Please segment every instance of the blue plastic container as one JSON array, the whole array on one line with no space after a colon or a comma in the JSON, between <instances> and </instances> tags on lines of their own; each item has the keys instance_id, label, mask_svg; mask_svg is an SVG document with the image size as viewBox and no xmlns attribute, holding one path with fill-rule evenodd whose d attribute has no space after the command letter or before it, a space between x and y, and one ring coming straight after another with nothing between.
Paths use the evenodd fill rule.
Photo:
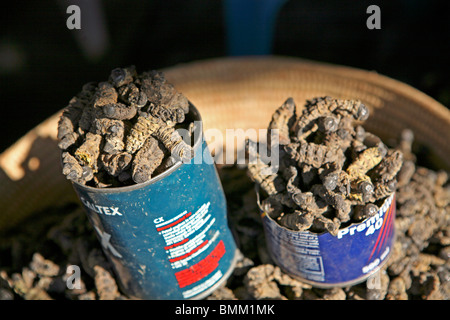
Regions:
<instances>
[{"instance_id":1,"label":"blue plastic container","mask_svg":"<svg viewBox=\"0 0 450 320\"><path fill-rule=\"evenodd\" d=\"M262 216L268 250L274 262L288 274L302 281L321 288L344 287L356 284L365 280L380 269L387 261L392 251L395 235L395 227L394 222L396 210L394 195L390 195L385 201L375 216L366 219L360 223L355 223L345 228L340 229L336 237L327 232L318 234L307 231L293 231L281 226L267 214L263 213Z\"/></svg>"},{"instance_id":2,"label":"blue plastic container","mask_svg":"<svg viewBox=\"0 0 450 320\"><path fill-rule=\"evenodd\" d=\"M207 296L226 280L233 270L236 256L236 247L234 239L228 226L226 200L215 166L206 143L203 139L200 115L195 107L191 105L188 119L196 121L194 149L195 156L190 163L179 162L163 173L143 184L117 188L94 188L74 183L73 186L85 208L89 219L96 231L105 253L113 265L123 291L131 297L145 299L201 299Z\"/></svg>"}]
</instances>

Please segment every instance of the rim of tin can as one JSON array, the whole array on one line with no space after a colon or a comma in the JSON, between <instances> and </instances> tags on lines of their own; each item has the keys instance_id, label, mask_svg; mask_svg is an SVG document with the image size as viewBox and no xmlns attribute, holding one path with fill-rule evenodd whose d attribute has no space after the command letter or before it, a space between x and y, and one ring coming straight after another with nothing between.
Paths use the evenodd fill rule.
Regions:
<instances>
[{"instance_id":1,"label":"rim of tin can","mask_svg":"<svg viewBox=\"0 0 450 320\"><path fill-rule=\"evenodd\" d=\"M262 213L262 217L266 217L270 220L276 223L278 227L291 232L302 232L314 234L319 236L328 233L331 235L331 233L327 231L319 232L321 233L313 232L306 230L302 231L298 230L293 230L288 228L281 225L276 221L262 208L260 200L259 186L255 183L256 198L257 204ZM367 220L371 218L372 217L369 217L359 222L354 222L347 226L343 228L339 228L338 230L343 230L353 227L351 226L359 225L366 222ZM395 192L396 194L395 190L390 196L386 197L381 207L380 208L385 205L389 198L393 199L391 201L395 201ZM392 205L392 202L391 203L390 205Z\"/></svg>"},{"instance_id":2,"label":"rim of tin can","mask_svg":"<svg viewBox=\"0 0 450 320\"><path fill-rule=\"evenodd\" d=\"M97 188L89 186L83 185L75 181L70 181L79 188L87 190L91 192L102 193L118 193L122 192L131 191L142 188L155 183L160 180L168 176L180 168L183 163L180 159L175 163L170 168L163 172L146 182L123 187ZM197 108L189 101L189 111L186 118L191 118L191 121L195 123L193 135L195 140L193 146L194 154L201 145L203 138L203 124L201 116Z\"/></svg>"}]
</instances>

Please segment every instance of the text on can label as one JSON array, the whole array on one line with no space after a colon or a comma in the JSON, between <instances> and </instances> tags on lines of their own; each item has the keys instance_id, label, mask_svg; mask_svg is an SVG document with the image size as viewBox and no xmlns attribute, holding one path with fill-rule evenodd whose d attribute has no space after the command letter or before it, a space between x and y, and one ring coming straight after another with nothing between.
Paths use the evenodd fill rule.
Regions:
<instances>
[{"instance_id":1,"label":"text on can label","mask_svg":"<svg viewBox=\"0 0 450 320\"><path fill-rule=\"evenodd\" d=\"M393 196L392 194L385 202L377 214L356 226L349 227L339 230L337 237L337 239L341 239L345 235L353 236L356 232L361 232L366 230L365 235L366 236L373 234L377 230L381 228L383 223L383 217L386 212L390 207L392 202Z\"/></svg>"},{"instance_id":2,"label":"text on can label","mask_svg":"<svg viewBox=\"0 0 450 320\"><path fill-rule=\"evenodd\" d=\"M119 212L119 207L102 206L98 205L95 204L88 201L82 197L80 197L81 201L87 208L96 212L100 214L110 215L112 216L117 215L122 216L122 212Z\"/></svg>"}]
</instances>

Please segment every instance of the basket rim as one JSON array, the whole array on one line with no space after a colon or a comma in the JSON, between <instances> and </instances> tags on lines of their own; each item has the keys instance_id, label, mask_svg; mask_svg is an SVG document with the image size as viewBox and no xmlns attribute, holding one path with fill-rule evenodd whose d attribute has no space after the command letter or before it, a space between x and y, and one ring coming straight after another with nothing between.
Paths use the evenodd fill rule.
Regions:
<instances>
[{"instance_id":1,"label":"basket rim","mask_svg":"<svg viewBox=\"0 0 450 320\"><path fill-rule=\"evenodd\" d=\"M389 89L400 96L408 97L418 102L428 110L434 113L445 121L450 125L450 110L438 101L421 91L408 84L374 71L370 71L349 66L340 65L294 57L280 56L246 56L242 57L223 57L200 60L184 63L161 69L161 71L165 72L168 78L172 76L174 72L180 73L188 71L193 68L218 67L227 68L226 64L233 63L265 63L269 62L276 63L285 63L294 64L298 67L306 67L313 68L319 73L336 75L343 78L351 78L378 85ZM0 168L3 168L4 158L9 156L17 146L33 136L39 135L48 124L58 119L63 109L61 109L51 116L27 132L15 142L4 150L0 155Z\"/></svg>"}]
</instances>

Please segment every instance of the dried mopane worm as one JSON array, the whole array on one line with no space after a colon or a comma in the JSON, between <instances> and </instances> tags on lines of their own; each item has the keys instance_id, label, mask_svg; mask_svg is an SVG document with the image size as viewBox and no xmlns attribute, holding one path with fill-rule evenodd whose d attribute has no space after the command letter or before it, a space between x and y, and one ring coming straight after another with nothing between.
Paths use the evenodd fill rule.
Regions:
<instances>
[{"instance_id":1,"label":"dried mopane worm","mask_svg":"<svg viewBox=\"0 0 450 320\"><path fill-rule=\"evenodd\" d=\"M155 175L163 172L179 161L188 162L194 155L192 146L183 140L176 126L187 130L192 123L186 122L186 115L189 111L189 101L166 80L163 73L155 71L138 74L134 66L123 68L116 68L112 70L107 81L85 84L79 94L72 98L59 119L58 130L59 148L63 150L62 157L63 173L69 179L75 182L95 187L113 187L145 182Z\"/></svg>"},{"instance_id":2,"label":"dried mopane worm","mask_svg":"<svg viewBox=\"0 0 450 320\"><path fill-rule=\"evenodd\" d=\"M194 154L192 147L187 144L183 139L179 132L172 127L166 126L161 126L152 134L164 145L166 149L170 152L171 156L180 161L187 162L193 158Z\"/></svg>"},{"instance_id":3,"label":"dried mopane worm","mask_svg":"<svg viewBox=\"0 0 450 320\"><path fill-rule=\"evenodd\" d=\"M121 153L109 154L102 154L101 159L103 166L103 167L110 175L115 177L122 173L131 163L132 159L132 155L128 153L124 152L119 152Z\"/></svg>"},{"instance_id":4,"label":"dried mopane worm","mask_svg":"<svg viewBox=\"0 0 450 320\"><path fill-rule=\"evenodd\" d=\"M147 138L156 131L166 124L160 119L154 117L148 113L140 112L135 123L126 138L126 151L133 154L142 147Z\"/></svg>"},{"instance_id":5,"label":"dried mopane worm","mask_svg":"<svg viewBox=\"0 0 450 320\"><path fill-rule=\"evenodd\" d=\"M149 102L149 111L153 116L161 119L165 122L180 123L184 121L185 115L189 110L189 103L186 97L176 90L173 85L166 81L163 73L155 71L144 73L140 79L142 84L141 89L146 95Z\"/></svg>"},{"instance_id":6,"label":"dried mopane worm","mask_svg":"<svg viewBox=\"0 0 450 320\"><path fill-rule=\"evenodd\" d=\"M164 152L157 139L156 139L151 136L148 137L143 146L137 153L134 158L132 165L132 179L137 183L143 183L147 181L151 178L154 171L160 165L164 158Z\"/></svg>"},{"instance_id":7,"label":"dried mopane worm","mask_svg":"<svg viewBox=\"0 0 450 320\"><path fill-rule=\"evenodd\" d=\"M273 115L270 123L268 129L268 143L270 146L271 132L273 130L278 130L279 138L279 143L283 145L290 143L290 129L295 119L295 109L296 107L293 98L288 98L281 107L277 109Z\"/></svg>"},{"instance_id":8,"label":"dried mopane worm","mask_svg":"<svg viewBox=\"0 0 450 320\"><path fill-rule=\"evenodd\" d=\"M328 97L319 97L308 100L302 114L297 119L294 125L294 129L297 133L297 136L301 136L305 130L309 129L319 118L331 116L341 118L346 117L350 117L356 120L365 121L369 115L369 110L365 105L358 100L349 100L335 99Z\"/></svg>"},{"instance_id":9,"label":"dried mopane worm","mask_svg":"<svg viewBox=\"0 0 450 320\"><path fill-rule=\"evenodd\" d=\"M103 106L103 112L105 116L106 117L111 119L122 120L128 120L133 118L136 114L137 110L135 106L133 105L128 105L130 106L120 103L111 103L113 104L108 104Z\"/></svg>"},{"instance_id":10,"label":"dried mopane worm","mask_svg":"<svg viewBox=\"0 0 450 320\"><path fill-rule=\"evenodd\" d=\"M67 107L63 111L63 113L58 122L58 130L57 137L59 141L58 145L60 149L65 150L74 144L77 140L79 136L78 128L79 122L83 114L85 105L89 102L93 95L95 91L95 86L92 82L85 85L80 93L71 99Z\"/></svg>"},{"instance_id":11,"label":"dried mopane worm","mask_svg":"<svg viewBox=\"0 0 450 320\"><path fill-rule=\"evenodd\" d=\"M379 137L364 130L361 124L369 118L369 108L359 100L347 100L328 97L318 97L307 101L301 113L296 113L294 99L288 98L282 106L276 109L269 124L269 130L277 129L279 133L279 170L275 171L266 163L261 160L256 143L247 143L247 149L253 153L254 162L249 161L248 170L250 176L264 192L266 197L262 202L264 210L281 225L294 230L309 230L313 232L329 232L335 236L340 228L354 222L359 222L376 214L384 199L395 191L397 178L403 163L402 153L398 150L388 150Z\"/></svg>"},{"instance_id":12,"label":"dried mopane worm","mask_svg":"<svg viewBox=\"0 0 450 320\"><path fill-rule=\"evenodd\" d=\"M102 139L101 135L95 134L88 132L85 136L85 140L81 146L77 148L74 154L78 161L96 170L98 169L97 161L99 157L100 153L100 144Z\"/></svg>"}]
</instances>

